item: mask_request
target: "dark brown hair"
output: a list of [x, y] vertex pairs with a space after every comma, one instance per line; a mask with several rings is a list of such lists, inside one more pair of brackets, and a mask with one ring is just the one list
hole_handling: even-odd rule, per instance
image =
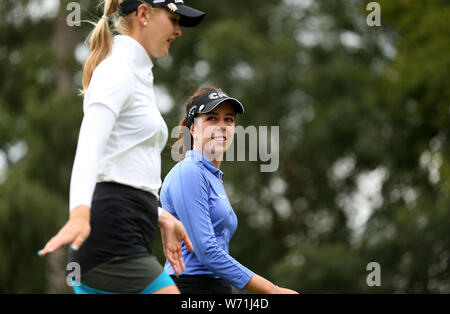
[[[183, 145], [181, 145], [179, 153], [184, 156], [188, 150], [192, 149], [193, 145], [193, 138], [190, 132], [190, 128], [187, 127], [187, 119], [188, 118], [184, 117], [179, 124], [181, 131], [178, 138], [175, 143], [182, 141]], [[185, 112], [187, 112], [189, 108], [194, 101], [196, 99], [206, 93], [215, 91], [218, 88], [207, 86], [199, 89], [191, 96], [188, 99], [186, 103], [186, 108]]]

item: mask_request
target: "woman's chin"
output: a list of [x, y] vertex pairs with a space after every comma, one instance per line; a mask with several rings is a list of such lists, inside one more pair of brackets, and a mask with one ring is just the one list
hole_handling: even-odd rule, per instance
[[155, 58], [163, 58], [167, 56], [168, 56], [169, 52], [169, 48], [168, 47], [164, 49], [163, 49], [160, 51], [158, 51], [154, 53], [152, 53], [152, 56]]
[[217, 160], [221, 160], [221, 158], [225, 151], [225, 148], [223, 147], [219, 147], [215, 146], [210, 149], [205, 149], [204, 152], [205, 154], [210, 156], [214, 159]]

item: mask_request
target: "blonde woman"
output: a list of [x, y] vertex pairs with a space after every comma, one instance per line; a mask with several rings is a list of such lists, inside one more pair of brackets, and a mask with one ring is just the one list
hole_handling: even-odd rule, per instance
[[[91, 53], [84, 66], [83, 77], [84, 99], [83, 108], [84, 112], [70, 184], [70, 218], [64, 227], [46, 245], [38, 254], [44, 256], [55, 251], [64, 244], [71, 244], [67, 261], [79, 263], [81, 271], [81, 282], [73, 282], [74, 293], [180, 293], [174, 283], [152, 254], [152, 243], [157, 224], [161, 229], [164, 253], [178, 274], [184, 265], [181, 255], [181, 240], [192, 251], [192, 245], [182, 224], [165, 211], [158, 207], [158, 194], [161, 183], [161, 154], [168, 137], [167, 127], [155, 103], [153, 88], [152, 59], [166, 56], [172, 43], [183, 34], [180, 26], [193, 27], [202, 21], [205, 13], [184, 5], [182, 0], [169, 1], [159, 0], [105, 0], [104, 5], [104, 14], [90, 35]], [[112, 37], [108, 22], [112, 18], [116, 19], [115, 25], [119, 35]]]

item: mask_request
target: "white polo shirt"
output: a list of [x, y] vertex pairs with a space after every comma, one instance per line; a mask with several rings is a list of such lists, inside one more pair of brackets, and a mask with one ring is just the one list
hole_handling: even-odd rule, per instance
[[141, 44], [131, 37], [123, 35], [115, 36], [111, 54], [96, 67], [89, 86], [85, 94], [83, 106], [84, 116], [80, 132], [71, 181], [70, 202], [70, 210], [79, 205], [91, 206], [92, 196], [96, 182], [115, 182], [153, 193], [157, 198], [161, 183], [161, 153], [165, 146], [168, 138], [168, 129], [156, 105], [153, 87], [152, 61]]

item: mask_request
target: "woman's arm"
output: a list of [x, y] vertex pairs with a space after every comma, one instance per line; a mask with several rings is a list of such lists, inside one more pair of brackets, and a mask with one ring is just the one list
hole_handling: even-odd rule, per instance
[[[38, 253], [41, 257], [54, 252], [64, 245], [71, 244], [74, 251], [78, 250], [90, 234], [90, 207], [96, 182], [99, 162], [115, 123], [116, 117], [112, 110], [101, 104], [92, 104], [86, 110], [81, 127], [72, 174], [70, 188], [70, 216], [68, 221], [63, 227]], [[188, 249], [192, 251], [192, 245], [182, 224], [167, 212], [163, 210], [157, 219], [161, 230], [164, 253], [178, 275], [181, 269], [185, 269], [181, 254], [181, 241], [183, 241]]]
[[98, 169], [101, 157], [114, 126], [116, 117], [112, 110], [106, 106], [101, 104], [92, 104], [87, 109], [81, 127], [72, 173], [70, 185], [70, 211], [78, 206], [83, 205], [90, 207], [91, 205], [93, 194], [97, 180]]
[[78, 250], [90, 234], [90, 209], [92, 196], [95, 186], [98, 166], [101, 156], [114, 125], [116, 118], [115, 114], [103, 104], [93, 104], [87, 108], [81, 126], [80, 131], [70, 185], [70, 216], [68, 221], [54, 237], [48, 241], [42, 250], [37, 253], [42, 257], [49, 253], [53, 253], [62, 246], [68, 244], [72, 244], [72, 249]]
[[248, 290], [258, 294], [298, 294], [296, 291], [284, 288], [278, 287], [268, 280], [256, 274], [255, 274], [244, 288]]
[[212, 272], [227, 281], [240, 290], [250, 281], [254, 273], [242, 265], [227, 253], [218, 242], [214, 230], [210, 215], [209, 203], [208, 182], [204, 177], [201, 170], [195, 161], [186, 161], [177, 170], [167, 183], [170, 188], [171, 201], [174, 209], [177, 215], [185, 227], [194, 247], [196, 256], [201, 263]]
[[216, 238], [211, 219], [209, 208], [208, 183], [201, 173], [201, 169], [193, 162], [188, 161], [179, 168], [179, 173], [174, 175], [172, 181], [168, 181], [171, 191], [171, 199], [174, 208], [178, 216], [184, 225], [191, 239], [195, 249], [195, 253], [201, 263], [215, 274], [227, 281], [240, 290], [244, 288], [256, 293], [297, 293], [291, 290], [280, 288], [264, 278], [254, 273], [242, 265], [226, 252], [219, 244]]

